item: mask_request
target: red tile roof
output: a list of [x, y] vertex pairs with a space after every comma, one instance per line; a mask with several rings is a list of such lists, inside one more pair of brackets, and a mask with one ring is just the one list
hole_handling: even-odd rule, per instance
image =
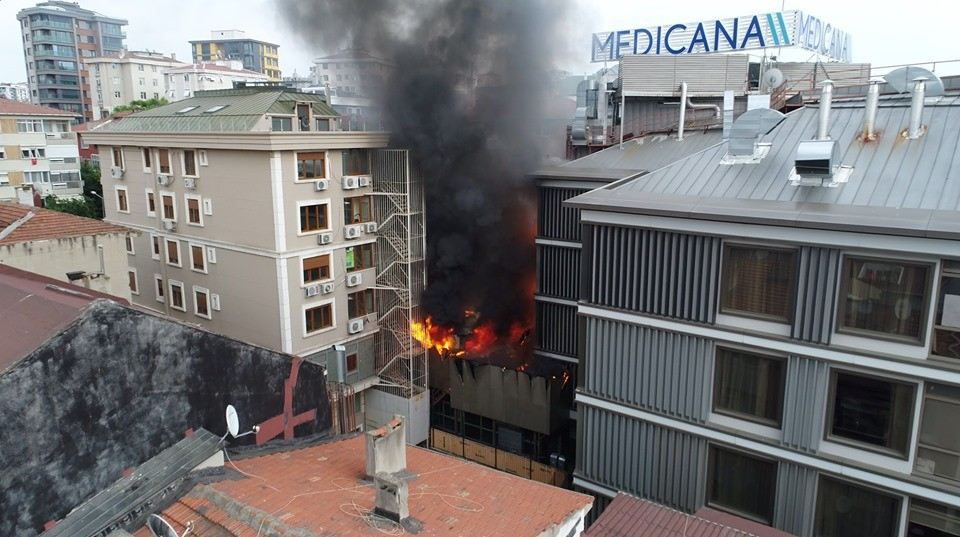
[[[371, 482], [364, 480], [364, 437], [358, 436], [315, 446], [233, 461], [246, 477], [197, 485], [161, 514], [181, 535], [188, 521], [195, 522], [191, 536], [206, 537], [229, 535], [243, 536], [295, 534], [326, 537], [398, 535], [406, 533], [392, 522], [371, 519], [375, 492]], [[421, 536], [508, 537], [536, 537], [552, 526], [558, 526], [593, 503], [590, 496], [528, 480], [416, 446], [407, 446], [407, 469], [414, 475], [409, 482], [409, 515], [422, 523]], [[135, 533], [135, 537], [150, 537], [149, 529], [143, 528]]]
[[131, 229], [94, 219], [77, 216], [47, 209], [23, 205], [13, 202], [0, 202], [0, 235], [4, 230], [29, 214], [34, 213], [32, 217], [21, 224], [10, 233], [0, 239], [0, 245], [16, 243], [82, 236], [119, 233], [131, 233]]
[[[731, 515], [723, 513], [722, 522], [680, 512], [662, 505], [621, 493], [616, 497], [587, 531], [583, 533], [583, 537], [791, 537], [788, 533]], [[749, 527], [750, 531], [744, 531], [744, 527]], [[707, 510], [712, 514], [718, 511]]]
[[26, 115], [49, 116], [55, 116], [78, 117], [79, 114], [67, 111], [41, 106], [34, 105], [29, 103], [0, 98], [0, 115]]

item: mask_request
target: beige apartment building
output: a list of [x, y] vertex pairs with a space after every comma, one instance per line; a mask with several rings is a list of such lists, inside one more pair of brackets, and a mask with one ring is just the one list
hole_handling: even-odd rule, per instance
[[75, 133], [71, 131], [71, 123], [79, 116], [74, 113], [0, 98], [0, 200], [15, 200], [32, 205], [36, 194], [40, 196], [73, 197], [83, 195], [83, 185], [80, 175], [79, 150]]
[[[397, 358], [412, 353], [409, 340], [395, 343], [403, 321], [395, 312], [412, 309], [410, 290], [375, 294], [379, 276], [388, 276], [395, 265], [409, 265], [409, 248], [398, 257], [382, 235], [411, 215], [408, 202], [403, 214], [380, 223], [375, 220], [372, 153], [388, 145], [387, 133], [339, 131], [339, 117], [318, 95], [299, 93], [282, 87], [254, 87], [200, 92], [195, 97], [128, 116], [84, 135], [86, 142], [99, 145], [107, 221], [141, 231], [128, 252], [133, 303], [222, 334], [276, 350], [326, 362], [331, 375], [344, 386], [344, 400], [355, 406], [342, 427], [350, 430], [375, 421], [368, 406], [376, 406], [381, 414], [422, 412], [423, 437], [427, 436], [425, 398], [409, 402], [416, 389], [393, 390], [399, 396], [365, 395], [377, 384], [403, 385], [402, 379], [385, 382], [379, 372], [396, 369]], [[378, 213], [384, 218], [395, 196], [383, 196]], [[390, 332], [377, 338], [383, 322], [392, 323]], [[385, 160], [381, 168], [405, 169]], [[418, 235], [403, 240], [423, 241], [422, 224]], [[377, 311], [378, 303], [391, 313]], [[385, 171], [383, 185], [391, 183]]]
[[108, 117], [114, 108], [138, 100], [158, 99], [165, 96], [166, 90], [164, 73], [166, 69], [189, 65], [159, 53], [138, 51], [123, 51], [117, 54], [87, 58], [82, 61], [91, 75], [87, 79], [87, 91], [92, 99], [93, 120], [98, 120]]

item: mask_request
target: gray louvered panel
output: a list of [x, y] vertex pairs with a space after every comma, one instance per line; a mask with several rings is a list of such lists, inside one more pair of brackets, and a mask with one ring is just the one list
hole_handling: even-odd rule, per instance
[[538, 294], [572, 300], [577, 300], [579, 289], [580, 257], [580, 248], [545, 245], [537, 245], [537, 268]]
[[798, 281], [797, 302], [795, 308], [794, 321], [791, 334], [793, 338], [819, 343], [829, 344], [835, 319], [835, 309], [839, 272], [840, 250], [806, 246], [801, 248]]
[[536, 305], [537, 321], [537, 348], [549, 352], [572, 357], [576, 357], [578, 328], [577, 323], [577, 307], [550, 302], [537, 301]]
[[563, 201], [588, 191], [584, 189], [545, 187], [539, 187], [538, 234], [541, 237], [561, 240], [574, 241], [580, 241], [580, 210], [563, 206]]
[[692, 422], [704, 423], [709, 415], [714, 346], [712, 340], [604, 319], [589, 317], [587, 321], [585, 368], [582, 388], [585, 393]]
[[809, 452], [816, 452], [823, 434], [823, 420], [828, 390], [828, 364], [814, 359], [791, 355], [788, 360], [783, 408], [783, 444], [796, 449]]
[[693, 512], [702, 506], [705, 487], [707, 443], [705, 439], [604, 410], [580, 404], [579, 409], [582, 448], [578, 458], [578, 473], [585, 478], [616, 490], [620, 490], [688, 512]]
[[776, 497], [774, 513], [774, 527], [796, 535], [806, 536], [812, 534], [813, 514], [815, 510], [815, 494], [817, 475], [815, 470], [780, 460], [779, 466]]

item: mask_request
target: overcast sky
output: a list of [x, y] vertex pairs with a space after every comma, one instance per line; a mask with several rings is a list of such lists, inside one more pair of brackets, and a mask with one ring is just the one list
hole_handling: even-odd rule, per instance
[[[189, 40], [207, 38], [212, 29], [243, 29], [253, 38], [276, 43], [280, 46], [280, 64], [284, 75], [308, 73], [312, 58], [324, 51], [313, 50], [290, 32], [278, 15], [276, 4], [273, 0], [80, 0], [82, 6], [108, 15], [127, 19], [128, 48], [132, 50], [151, 50], [176, 54], [178, 59], [190, 58]], [[852, 36], [854, 61], [885, 65], [960, 58], [960, 48], [956, 44], [956, 15], [941, 6], [951, 4], [929, 0], [852, 2], [835, 0], [806, 0], [802, 3], [786, 2], [785, 9], [801, 9], [849, 32]], [[780, 10], [781, 0], [742, 0], [719, 2], [713, 0], [660, 1], [628, 0], [576, 0], [576, 9], [570, 14], [567, 38], [557, 45], [565, 61], [561, 67], [577, 73], [589, 71], [590, 37], [593, 32], [637, 28], [679, 22], [688, 22]], [[4, 51], [0, 64], [0, 81], [25, 81], [25, 72], [21, 41], [16, 14], [22, 8], [37, 4], [36, 0], [0, 0], [0, 50]], [[810, 54], [797, 51], [783, 56], [793, 60], [807, 60]], [[960, 72], [960, 61], [946, 71], [936, 70], [948, 74]]]

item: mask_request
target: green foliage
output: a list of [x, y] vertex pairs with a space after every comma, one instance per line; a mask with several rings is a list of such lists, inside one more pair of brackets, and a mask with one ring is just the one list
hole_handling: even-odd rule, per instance
[[93, 218], [102, 218], [104, 214], [103, 209], [103, 203], [101, 177], [101, 171], [99, 166], [88, 161], [84, 161], [81, 165], [80, 173], [84, 184], [84, 195], [88, 205], [94, 209], [94, 214]]
[[49, 209], [84, 217], [93, 218], [98, 218], [97, 207], [91, 203], [90, 199], [86, 197], [80, 198], [69, 198], [59, 199], [52, 195], [44, 198], [44, 206]]
[[149, 109], [168, 104], [169, 102], [166, 98], [160, 97], [162, 98], [153, 98], [146, 100], [134, 100], [127, 104], [115, 107], [112, 112], [115, 113], [129, 111], [133, 111], [135, 112]]

